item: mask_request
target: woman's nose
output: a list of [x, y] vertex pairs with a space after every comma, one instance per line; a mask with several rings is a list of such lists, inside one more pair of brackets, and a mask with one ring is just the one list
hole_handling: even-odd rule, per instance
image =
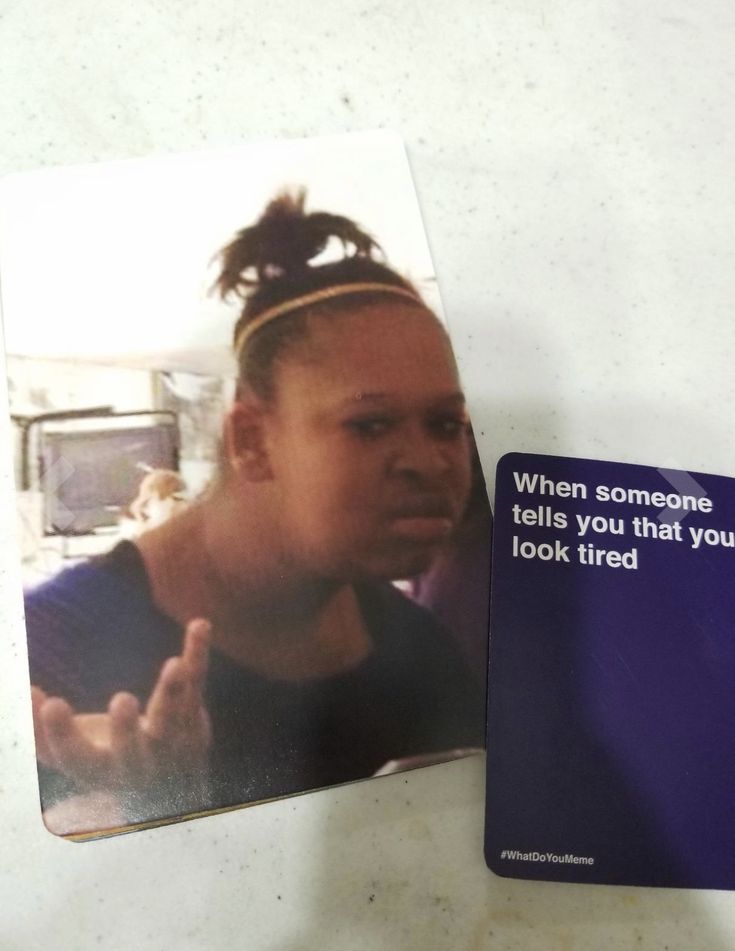
[[391, 471], [397, 474], [410, 475], [415, 477], [434, 478], [446, 475], [451, 469], [451, 455], [447, 450], [447, 445], [423, 427], [410, 427], [399, 435], [392, 460]]

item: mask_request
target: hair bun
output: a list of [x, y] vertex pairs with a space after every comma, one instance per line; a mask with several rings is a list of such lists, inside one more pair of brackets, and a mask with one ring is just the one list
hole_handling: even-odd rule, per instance
[[233, 291], [244, 298], [258, 285], [284, 280], [310, 267], [309, 262], [323, 252], [331, 238], [337, 238], [341, 242], [345, 257], [364, 256], [370, 258], [379, 247], [375, 241], [348, 218], [323, 212], [305, 213], [306, 190], [302, 188], [292, 192], [285, 191], [273, 199], [255, 224], [238, 232], [232, 242], [220, 252], [222, 270], [214, 285], [223, 298]]

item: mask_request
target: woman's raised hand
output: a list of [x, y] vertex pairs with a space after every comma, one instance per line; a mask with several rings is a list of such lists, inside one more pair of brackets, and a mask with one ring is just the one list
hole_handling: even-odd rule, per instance
[[121, 692], [112, 696], [105, 714], [76, 714], [67, 702], [57, 697], [48, 697], [38, 687], [31, 687], [38, 760], [71, 778], [80, 791], [110, 790], [118, 794], [126, 813], [138, 812], [144, 800], [156, 810], [151, 798], [159, 800], [163, 792], [162, 784], [170, 787], [164, 797], [185, 809], [194, 792], [190, 785], [201, 786], [211, 739], [211, 727], [203, 696], [210, 641], [210, 624], [197, 618], [186, 625], [182, 654], [165, 662], [143, 713], [133, 694]]

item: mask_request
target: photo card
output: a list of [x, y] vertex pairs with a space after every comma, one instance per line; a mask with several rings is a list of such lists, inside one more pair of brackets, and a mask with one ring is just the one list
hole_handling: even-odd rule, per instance
[[461, 756], [484, 746], [484, 710], [491, 515], [405, 151], [397, 136], [381, 132], [247, 146], [230, 152], [164, 157], [44, 171], [7, 178], [0, 189], [0, 274], [30, 674], [43, 818], [50, 831], [78, 840], [174, 821]]

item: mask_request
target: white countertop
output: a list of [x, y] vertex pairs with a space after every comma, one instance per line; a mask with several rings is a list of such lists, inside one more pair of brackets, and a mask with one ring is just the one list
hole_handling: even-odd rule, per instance
[[[460, 0], [444, 8], [415, 0], [297, 4], [294, 0], [154, 2], [8, 0], [0, 15], [0, 174], [45, 166], [235, 145], [254, 140], [389, 127], [405, 138], [490, 485], [495, 459], [510, 449], [588, 456], [735, 475], [734, 400], [735, 203], [734, 62], [735, 13], [725, 0], [574, 0], [560, 5], [536, 0]], [[668, 949], [726, 951], [735, 945], [735, 894], [524, 883], [498, 879], [485, 869], [482, 854], [484, 763], [478, 758], [96, 843], [77, 845], [52, 838], [39, 821], [15, 548], [6, 543], [0, 552], [0, 815], [0, 948], [5, 949], [333, 949]], [[0, 484], [0, 531], [10, 537], [15, 516], [5, 447]]]

